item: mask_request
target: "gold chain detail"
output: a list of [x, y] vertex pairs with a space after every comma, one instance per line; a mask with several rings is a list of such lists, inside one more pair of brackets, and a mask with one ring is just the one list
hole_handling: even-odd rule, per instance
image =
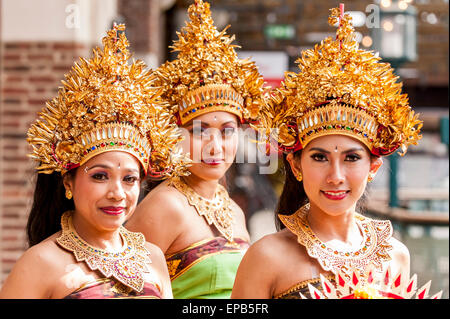
[[231, 200], [225, 188], [219, 184], [215, 193], [214, 199], [210, 200], [203, 197], [198, 194], [184, 181], [178, 177], [170, 179], [170, 183], [178, 190], [185, 195], [190, 205], [194, 207], [199, 215], [204, 217], [209, 225], [213, 224], [217, 229], [229, 242], [233, 242], [233, 212], [231, 208]]
[[110, 252], [93, 247], [83, 240], [77, 233], [72, 224], [72, 211], [67, 211], [61, 216], [62, 235], [55, 240], [60, 246], [72, 252], [78, 262], [84, 261], [91, 270], [98, 270], [107, 278], [113, 277], [117, 281], [134, 290], [141, 292], [144, 286], [144, 272], [149, 273], [150, 271], [148, 264], [152, 262], [149, 257], [150, 254], [144, 245], [145, 239], [141, 233], [130, 232], [121, 226], [119, 231], [124, 243], [123, 249], [118, 252]]

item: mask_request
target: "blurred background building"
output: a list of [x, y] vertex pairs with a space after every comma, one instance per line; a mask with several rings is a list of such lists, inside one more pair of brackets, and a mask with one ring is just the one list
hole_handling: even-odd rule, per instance
[[[168, 47], [187, 18], [186, 10], [191, 0], [0, 0], [0, 285], [26, 247], [25, 225], [32, 198], [35, 175], [32, 162], [25, 156], [29, 150], [25, 140], [27, 129], [47, 100], [55, 96], [60, 82], [79, 56], [89, 56], [93, 46], [98, 45], [106, 30], [116, 21], [127, 24], [126, 33], [136, 58], [142, 58], [152, 69], [173, 56]], [[448, 215], [449, 209], [448, 200], [449, 180], [448, 147], [449, 7], [448, 0], [383, 0], [367, 1], [345, 0], [345, 12], [352, 12], [361, 48], [380, 50], [380, 55], [394, 53], [407, 58], [392, 61], [404, 84], [404, 89], [409, 95], [411, 105], [424, 121], [423, 137], [418, 146], [411, 147], [406, 157], [398, 159], [395, 167], [387, 160], [370, 187], [366, 203], [367, 213], [377, 218], [390, 218], [394, 224], [397, 237], [406, 243], [411, 253], [412, 273], [419, 273], [420, 285], [432, 278], [432, 290], [444, 289], [444, 297], [449, 298], [449, 276], [448, 248], [449, 240]], [[298, 71], [295, 62], [300, 53], [336, 31], [326, 23], [330, 8], [338, 6], [339, 1], [321, 0], [210, 0], [215, 25], [221, 30], [230, 23], [228, 34], [235, 34], [241, 57], [253, 57], [269, 85], [276, 86], [281, 80], [285, 70]], [[253, 241], [273, 231], [273, 212], [280, 189], [281, 173], [270, 175], [259, 174], [260, 163], [244, 163], [234, 165], [227, 179], [232, 195], [245, 211]], [[393, 170], [396, 177], [396, 208], [388, 207], [392, 196], [391, 179]], [[380, 47], [379, 33], [393, 36], [384, 42], [383, 53]], [[398, 12], [388, 21], [383, 19], [394, 6]], [[411, 41], [415, 49], [407, 45], [397, 45]], [[416, 27], [409, 26], [410, 15]]]

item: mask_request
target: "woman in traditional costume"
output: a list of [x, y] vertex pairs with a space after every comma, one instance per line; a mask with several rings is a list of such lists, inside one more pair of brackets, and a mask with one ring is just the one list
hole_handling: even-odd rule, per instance
[[94, 55], [90, 60], [82, 59], [74, 66], [59, 90], [58, 96], [48, 103], [28, 132], [28, 141], [33, 148], [32, 158], [39, 163], [34, 200], [27, 226], [28, 238], [30, 247], [17, 262], [5, 282], [0, 293], [0, 298], [65, 298], [69, 299], [90, 298], [172, 298], [170, 281], [164, 256], [158, 247], [147, 242], [142, 234], [128, 231], [122, 225], [133, 213], [137, 204], [141, 181], [147, 172], [153, 153], [166, 154], [166, 162], [158, 161], [159, 166], [176, 171], [182, 167], [183, 159], [170, 153], [181, 138], [175, 127], [170, 126], [170, 116], [164, 109], [152, 84], [153, 79], [142, 60], [128, 64], [130, 55], [123, 25], [117, 25], [103, 39], [103, 48], [94, 48]]
[[386, 281], [398, 273], [398, 278], [409, 280], [410, 259], [408, 249], [392, 236], [392, 226], [390, 221], [373, 220], [358, 213], [358, 202], [365, 190], [367, 183], [371, 181], [382, 163], [382, 158], [400, 149], [403, 155], [410, 144], [417, 144], [422, 123], [410, 108], [406, 94], [401, 94], [401, 85], [389, 65], [381, 62], [379, 57], [372, 52], [359, 50], [350, 18], [337, 8], [332, 10], [329, 20], [330, 25], [339, 24], [335, 39], [329, 37], [313, 48], [304, 52], [297, 61], [300, 73], [287, 72], [281, 87], [272, 93], [266, 107], [261, 110], [261, 127], [282, 152], [286, 174], [284, 187], [276, 210], [279, 231], [264, 237], [251, 246], [240, 264], [233, 289], [232, 298], [317, 298], [325, 295], [337, 298], [346, 297], [357, 298], [368, 293], [358, 294], [356, 287], [361, 288], [363, 284], [374, 283], [374, 275], [386, 274]]
[[129, 230], [142, 232], [148, 240], [160, 247], [165, 254], [171, 280], [174, 298], [186, 299], [197, 298], [226, 298], [230, 296], [237, 268], [250, 242], [243, 211], [230, 197], [225, 187], [219, 183], [233, 162], [237, 151], [238, 132], [241, 122], [248, 123], [255, 119], [262, 100], [263, 79], [252, 61], [238, 59], [230, 36], [223, 31], [219, 32], [213, 24], [209, 3], [197, 0], [188, 9], [190, 20], [178, 35], [180, 39], [173, 44], [174, 51], [179, 51], [177, 58], [162, 65], [154, 72], [157, 78], [155, 85], [160, 86], [162, 93], [186, 138], [182, 143], [185, 153], [189, 152], [191, 157], [190, 175], [167, 180], [154, 187], [137, 207], [137, 211], [125, 225]]

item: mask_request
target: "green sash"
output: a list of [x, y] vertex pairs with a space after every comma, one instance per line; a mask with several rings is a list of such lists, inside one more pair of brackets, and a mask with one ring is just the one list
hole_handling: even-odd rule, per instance
[[226, 299], [230, 297], [238, 267], [245, 251], [249, 243], [239, 239], [235, 239], [233, 243], [229, 243], [226, 239], [219, 237], [213, 239], [200, 242], [172, 255], [166, 256], [172, 287], [174, 298], [179, 299], [193, 299], [222, 298]]

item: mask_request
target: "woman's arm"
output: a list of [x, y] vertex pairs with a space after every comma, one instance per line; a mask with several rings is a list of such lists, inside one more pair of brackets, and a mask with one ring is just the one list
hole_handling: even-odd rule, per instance
[[270, 252], [270, 240], [264, 237], [249, 247], [239, 266], [235, 280], [231, 296], [231, 299], [268, 299], [272, 298], [273, 292], [273, 284], [275, 280], [276, 266], [272, 263], [273, 259]]
[[389, 241], [393, 248], [392, 252], [388, 252], [392, 259], [390, 263], [391, 267], [391, 271], [393, 272], [393, 275], [395, 275], [401, 271], [405, 278], [409, 279], [410, 273], [410, 254], [408, 249], [405, 245], [395, 238], [391, 237]]
[[46, 299], [51, 298], [53, 278], [55, 278], [51, 275], [55, 273], [51, 270], [54, 268], [51, 255], [45, 248], [47, 247], [35, 246], [26, 251], [19, 259], [14, 266], [0, 291], [0, 299]]

